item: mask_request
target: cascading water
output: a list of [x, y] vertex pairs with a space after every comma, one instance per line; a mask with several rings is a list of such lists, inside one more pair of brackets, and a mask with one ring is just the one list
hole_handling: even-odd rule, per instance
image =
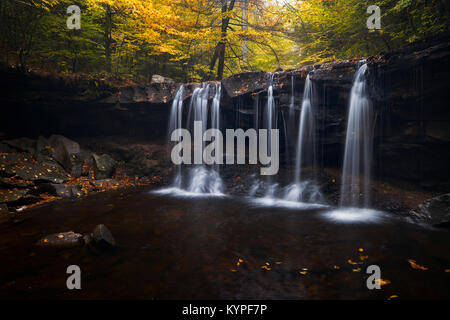
[[[309, 75], [308, 75], [306, 79], [300, 117], [298, 141], [297, 146], [296, 165], [294, 182], [287, 189], [284, 199], [288, 201], [318, 201], [321, 197], [318, 189], [311, 181], [302, 181], [301, 176], [301, 172], [302, 166], [305, 162], [309, 162], [309, 164], [314, 165], [316, 148], [315, 137], [315, 122], [313, 109], [314, 101], [314, 87]], [[308, 199], [305, 198], [307, 193]]]
[[[170, 114], [169, 123], [169, 133], [168, 131], [169, 141], [174, 130], [182, 128], [182, 117], [183, 109], [184, 91], [184, 87], [185, 86], [181, 85], [176, 94], [173, 101]], [[174, 186], [180, 188], [182, 180], [181, 169], [181, 165], [177, 165], [175, 170], [176, 170], [174, 178]]]
[[372, 125], [373, 117], [371, 104], [367, 94], [367, 85], [365, 75], [367, 68], [367, 64], [363, 64], [356, 73], [354, 83], [351, 91], [345, 151], [342, 179], [341, 199], [340, 203], [341, 207], [367, 207], [369, 204], [372, 149]]
[[[182, 165], [177, 166], [173, 186], [166, 190], [161, 190], [161, 193], [180, 193], [184, 195], [223, 195], [223, 184], [217, 168], [208, 168], [205, 164], [200, 164], [185, 171]], [[202, 121], [201, 132], [199, 132], [202, 137], [207, 129], [209, 112], [208, 105], [210, 87], [209, 83], [194, 89], [189, 106], [186, 128], [190, 129], [191, 134], [194, 134], [194, 121]], [[169, 136], [174, 129], [182, 128], [182, 123], [184, 87], [182, 85], [178, 91], [173, 102], [169, 122]], [[215, 90], [215, 94], [211, 108], [211, 128], [219, 128], [220, 124], [220, 109], [221, 87], [221, 83], [216, 83]], [[194, 145], [194, 157], [197, 155], [202, 156], [205, 144], [202, 138], [202, 145]]]
[[221, 83], [216, 83], [216, 90], [212, 105], [211, 114], [211, 128], [218, 129], [220, 129], [220, 109], [221, 89]]
[[[272, 140], [271, 139], [271, 129], [275, 129], [274, 116], [273, 118], [275, 111], [275, 100], [273, 94], [273, 86], [274, 74], [271, 74], [270, 77], [268, 90], [267, 107], [265, 111], [266, 125], [266, 127], [268, 131], [268, 141]], [[271, 147], [269, 142], [268, 145], [268, 154], [271, 154]]]
[[299, 131], [297, 149], [295, 183], [300, 183], [301, 179], [301, 167], [305, 160], [309, 159], [311, 164], [314, 164], [315, 156], [315, 124], [313, 109], [314, 90], [312, 82], [308, 74], [305, 83], [304, 93], [300, 118]]
[[[212, 168], [207, 168], [203, 163], [202, 165], [198, 165], [190, 170], [187, 191], [196, 194], [222, 194], [223, 188], [223, 184], [220, 176], [216, 170]], [[201, 88], [196, 88], [193, 94], [189, 113], [194, 115], [194, 121], [202, 121], [201, 135], [203, 136], [207, 128], [208, 120], [208, 103], [210, 87], [210, 83], [206, 84], [203, 84]], [[213, 102], [211, 116], [212, 114], [212, 124], [217, 127], [220, 122], [220, 104], [221, 86], [219, 83], [216, 87], [216, 93]], [[202, 155], [206, 143], [203, 141], [201, 146], [194, 146], [194, 148], [202, 148], [198, 154]], [[190, 127], [194, 127], [193, 123], [189, 123]], [[194, 158], [196, 153], [194, 149]]]

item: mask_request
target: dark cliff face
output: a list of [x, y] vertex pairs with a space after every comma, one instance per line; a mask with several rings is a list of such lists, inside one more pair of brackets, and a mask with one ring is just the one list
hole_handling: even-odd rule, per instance
[[[379, 176], [406, 180], [436, 189], [449, 189], [450, 173], [447, 167], [450, 162], [450, 82], [447, 78], [450, 64], [450, 35], [414, 44], [402, 50], [368, 58], [368, 78], [371, 98], [375, 112], [374, 169]], [[167, 124], [171, 103], [179, 85], [170, 83], [163, 83], [146, 86], [116, 86], [93, 80], [68, 80], [64, 78], [22, 74], [12, 71], [4, 71], [1, 77], [1, 92], [2, 116], [0, 120], [1, 132], [6, 139], [24, 136], [35, 137], [39, 135], [62, 134], [73, 138], [116, 135], [135, 136], [151, 140], [164, 140], [167, 135]], [[274, 96], [280, 119], [280, 130], [289, 121], [297, 122], [301, 104], [305, 80], [308, 73], [315, 85], [317, 101], [317, 136], [320, 165], [341, 167], [345, 137], [349, 95], [355, 71], [360, 63], [359, 59], [299, 68], [274, 73]], [[263, 111], [267, 97], [269, 74], [262, 72], [249, 72], [234, 75], [222, 81], [223, 91], [221, 105], [223, 126], [229, 128], [239, 127], [246, 128], [254, 126], [256, 115], [254, 111], [255, 100]], [[297, 137], [295, 130], [287, 132], [287, 148], [283, 145], [281, 149], [294, 156]], [[288, 118], [293, 78], [295, 91], [294, 98], [296, 111]], [[187, 102], [198, 84], [185, 84], [185, 98]], [[210, 90], [210, 98], [214, 97], [214, 90]]]

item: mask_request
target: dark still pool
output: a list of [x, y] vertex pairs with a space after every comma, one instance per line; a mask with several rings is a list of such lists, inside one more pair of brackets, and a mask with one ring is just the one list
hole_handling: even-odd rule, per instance
[[[426, 228], [386, 213], [371, 211], [334, 211], [331, 207], [289, 206], [282, 202], [261, 201], [255, 202], [249, 199], [220, 196], [214, 197], [186, 197], [157, 194], [151, 189], [139, 189], [131, 191], [98, 194], [81, 200], [64, 200], [23, 213], [19, 222], [1, 221], [0, 256], [0, 297], [6, 299], [26, 298], [51, 299], [307, 299], [381, 299], [450, 298], [450, 233], [445, 229]], [[48, 234], [71, 231], [87, 235], [97, 224], [105, 224], [111, 231], [117, 243], [116, 250], [95, 252], [85, 247], [55, 250], [35, 247], [36, 242]], [[70, 275], [65, 272], [70, 265], [78, 265], [81, 271], [81, 290], [67, 290], [66, 282]], [[378, 266], [381, 272], [380, 289], [369, 290], [367, 268], [372, 265]]]

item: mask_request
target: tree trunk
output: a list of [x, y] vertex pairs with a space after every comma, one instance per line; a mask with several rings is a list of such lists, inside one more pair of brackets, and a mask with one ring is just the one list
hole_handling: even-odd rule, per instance
[[[242, 26], [242, 30], [244, 34], [248, 31], [248, 0], [242, 0]], [[245, 34], [244, 37], [242, 44], [242, 61], [245, 69], [247, 69], [248, 65], [249, 65], [248, 56], [248, 52], [249, 50], [247, 37]]]
[[111, 71], [111, 43], [112, 37], [111, 39], [112, 21], [112, 16], [111, 9], [109, 5], [106, 5], [105, 29], [105, 48], [106, 66], [106, 70], [109, 74]]
[[221, 33], [221, 39], [216, 47], [210, 66], [210, 70], [213, 70], [217, 59], [219, 60], [218, 65], [217, 80], [222, 80], [223, 76], [225, 62], [225, 58], [226, 40], [228, 26], [230, 19], [229, 17], [225, 17], [226, 13], [232, 11], [234, 7], [235, 0], [231, 0], [229, 7], [228, 4], [228, 0], [222, 0], [222, 13], [224, 17], [222, 18]]

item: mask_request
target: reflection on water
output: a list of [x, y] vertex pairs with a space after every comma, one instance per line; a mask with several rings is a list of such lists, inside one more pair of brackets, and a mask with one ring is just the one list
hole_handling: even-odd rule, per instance
[[[396, 294], [400, 299], [423, 298], [449, 298], [450, 274], [444, 271], [450, 268], [450, 233], [444, 230], [431, 230], [396, 219], [391, 219], [389, 214], [374, 223], [355, 221], [351, 223], [337, 223], [328, 216], [330, 208], [288, 208], [260, 205], [230, 197], [174, 197], [152, 193], [147, 188], [133, 191], [100, 194], [75, 201], [65, 200], [27, 212], [23, 223], [16, 226], [0, 224], [0, 258], [0, 298], [99, 299], [135, 298], [144, 299], [386, 299]], [[83, 248], [52, 252], [38, 251], [33, 244], [44, 235], [71, 230], [85, 234], [91, 231], [99, 222], [108, 225], [119, 246], [115, 253], [94, 254]], [[366, 268], [374, 264], [381, 267], [382, 278], [391, 282], [380, 290], [368, 290]], [[82, 271], [82, 290], [74, 292], [66, 289], [66, 267], [73, 264], [79, 265]], [[426, 267], [427, 271], [414, 269], [409, 265], [408, 258]]]
[[212, 193], [194, 192], [188, 191], [184, 189], [173, 187], [169, 187], [171, 188], [166, 188], [155, 191], [152, 193], [159, 195], [165, 195], [179, 197], [194, 198], [198, 197], [202, 198], [202, 197], [206, 198], [211, 197], [226, 197], [225, 193], [217, 192], [219, 191]]
[[380, 222], [385, 216], [383, 212], [371, 209], [355, 208], [341, 208], [333, 210], [324, 213], [324, 216], [335, 222], [356, 223], [354, 222], [367, 223], [376, 223]]
[[250, 202], [255, 205], [261, 206], [274, 207], [286, 208], [297, 209], [309, 209], [324, 208], [328, 206], [320, 204], [309, 203], [294, 201], [285, 200], [271, 197], [264, 197], [262, 198], [249, 198]]

